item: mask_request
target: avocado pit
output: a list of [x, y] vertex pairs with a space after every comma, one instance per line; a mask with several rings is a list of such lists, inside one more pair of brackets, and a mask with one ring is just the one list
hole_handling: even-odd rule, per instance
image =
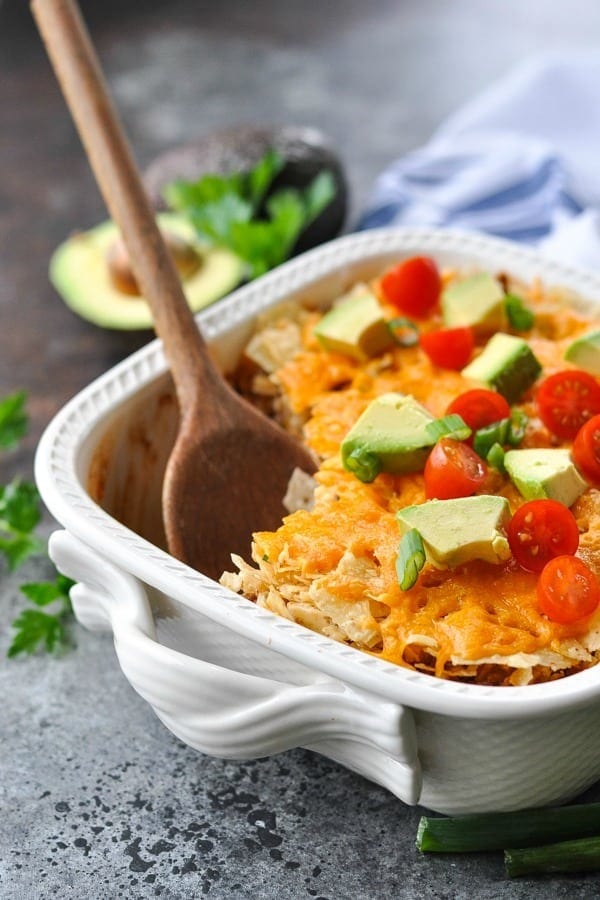
[[[122, 294], [139, 298], [142, 294], [132, 268], [129, 253], [122, 238], [118, 236], [108, 247], [105, 254], [105, 260], [110, 281], [113, 287]], [[180, 278], [183, 282], [200, 269], [202, 261], [200, 256], [192, 245], [181, 236], [167, 231], [161, 231], [163, 237]]]
[[[149, 307], [135, 282], [126, 250], [118, 246], [120, 234], [115, 222], [107, 220], [87, 230], [75, 233], [57, 247], [50, 260], [49, 273], [51, 282], [67, 305], [77, 314], [99, 326], [125, 330], [139, 330], [152, 328], [152, 318]], [[208, 248], [199, 241], [191, 224], [178, 215], [164, 213], [157, 216], [157, 221], [170, 246], [182, 280], [182, 286], [191, 309], [195, 313], [222, 297], [238, 286], [243, 277], [243, 264], [237, 256], [225, 248]]]

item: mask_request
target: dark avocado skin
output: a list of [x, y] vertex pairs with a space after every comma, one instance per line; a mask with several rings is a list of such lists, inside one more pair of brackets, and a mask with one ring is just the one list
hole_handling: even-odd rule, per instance
[[347, 181], [342, 163], [322, 133], [313, 128], [296, 126], [262, 127], [243, 125], [222, 130], [200, 137], [193, 142], [170, 149], [155, 159], [144, 172], [144, 183], [154, 206], [158, 209], [165, 209], [162, 191], [165, 185], [177, 179], [196, 180], [205, 174], [228, 174], [235, 171], [248, 171], [271, 149], [276, 150], [284, 160], [284, 166], [274, 181], [269, 194], [281, 188], [289, 187], [303, 189], [323, 170], [330, 170], [335, 182], [336, 194], [332, 201], [301, 235], [294, 248], [293, 255], [334, 238], [342, 229], [347, 215], [348, 201]]

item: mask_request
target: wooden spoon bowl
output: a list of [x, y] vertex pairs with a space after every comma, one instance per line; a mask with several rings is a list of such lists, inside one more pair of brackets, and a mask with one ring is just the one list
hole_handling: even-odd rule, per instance
[[[276, 529], [286, 511], [282, 502], [293, 470], [314, 471], [314, 462], [303, 447], [266, 419], [263, 414], [237, 401], [237, 395], [225, 404], [207, 418], [204, 410], [191, 410], [182, 423], [167, 469], [163, 489], [163, 513], [169, 549], [172, 554], [216, 578], [231, 564], [231, 551], [248, 558], [252, 531]], [[202, 428], [198, 428], [198, 417], [202, 418]]]
[[31, 8], [108, 210], [122, 232], [136, 279], [151, 308], [156, 333], [161, 339], [174, 378], [180, 410], [180, 429], [168, 463], [163, 488], [163, 513], [169, 551], [182, 561], [215, 579], [228, 567], [231, 552], [248, 556], [252, 532], [276, 528], [284, 512], [282, 501], [290, 478], [296, 467], [312, 474], [316, 465], [309, 451], [237, 395], [214, 367], [184, 295], [170, 255], [158, 228], [137, 168], [111, 100], [90, 39], [74, 0], [32, 0]]

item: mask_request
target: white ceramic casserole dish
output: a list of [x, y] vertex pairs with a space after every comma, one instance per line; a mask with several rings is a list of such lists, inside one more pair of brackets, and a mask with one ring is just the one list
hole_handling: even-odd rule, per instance
[[[173, 733], [202, 752], [230, 758], [258, 757], [300, 745], [320, 752], [386, 787], [405, 802], [448, 813], [509, 809], [563, 802], [600, 779], [600, 667], [596, 667], [558, 681], [521, 687], [484, 687], [450, 682], [395, 666], [317, 634], [258, 607], [170, 557], [165, 550], [160, 514], [161, 477], [176, 428], [177, 410], [160, 343], [156, 340], [91, 384], [63, 408], [47, 428], [36, 454], [36, 477], [44, 502], [64, 528], [51, 537], [50, 554], [59, 568], [79, 583], [71, 592], [76, 615], [85, 627], [113, 630], [118, 659], [126, 677]], [[291, 298], [326, 305], [358, 279], [370, 278], [398, 259], [420, 253], [433, 256], [442, 266], [473, 266], [510, 273], [527, 281], [539, 275], [548, 286], [561, 286], [581, 296], [588, 309], [600, 302], [600, 277], [561, 266], [508, 242], [448, 231], [385, 229], [340, 238], [288, 263], [197, 316], [222, 368], [231, 371], [259, 312]]]

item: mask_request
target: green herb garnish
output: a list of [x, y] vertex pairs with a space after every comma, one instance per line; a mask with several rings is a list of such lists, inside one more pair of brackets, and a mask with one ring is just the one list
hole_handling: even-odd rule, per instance
[[459, 441], [466, 440], [472, 433], [471, 429], [465, 422], [459, 414], [450, 414], [428, 423], [425, 429], [427, 435], [435, 442], [444, 437], [452, 438]]
[[513, 409], [511, 413], [509, 426], [507, 434], [507, 443], [516, 448], [524, 438], [526, 429], [529, 419], [525, 413], [518, 409]]
[[507, 294], [505, 297], [505, 309], [510, 326], [517, 331], [527, 331], [531, 329], [535, 321], [534, 313], [526, 306], [521, 298], [514, 294]]
[[507, 437], [510, 420], [507, 418], [491, 425], [482, 427], [475, 432], [473, 442], [473, 448], [478, 455], [485, 459], [494, 444], [502, 446], [507, 443]]
[[523, 439], [528, 421], [528, 417], [520, 410], [515, 409], [511, 412], [511, 416], [477, 430], [474, 435], [473, 448], [482, 458], [486, 458], [494, 444], [498, 444], [502, 447], [508, 445], [515, 447], [519, 445]]
[[43, 551], [43, 544], [33, 533], [40, 520], [39, 496], [36, 487], [32, 483], [16, 479], [5, 486], [0, 486], [0, 552], [5, 558], [9, 571], [14, 570], [31, 556]]
[[413, 528], [404, 534], [400, 542], [396, 564], [396, 569], [398, 580], [401, 590], [406, 591], [413, 587], [417, 581], [419, 573], [425, 564], [425, 550], [421, 536], [417, 529]]
[[68, 626], [73, 614], [68, 592], [75, 582], [59, 574], [54, 581], [22, 584], [21, 591], [28, 599], [38, 607], [52, 606], [52, 612], [45, 612], [40, 609], [25, 608], [13, 623], [15, 634], [7, 655], [12, 658], [22, 652], [31, 653], [42, 647], [48, 651], [63, 649], [69, 644]]
[[25, 434], [27, 430], [28, 421], [25, 409], [25, 402], [26, 396], [24, 391], [18, 391], [5, 397], [0, 403], [0, 447], [6, 449], [14, 447]]
[[505, 454], [504, 448], [498, 443], [494, 443], [488, 452], [486, 458], [487, 463], [492, 467], [503, 473], [505, 472], [504, 458]]
[[419, 332], [417, 326], [409, 319], [402, 317], [397, 317], [387, 322], [387, 326], [394, 340], [399, 346], [408, 347], [416, 345], [419, 340]]
[[[41, 647], [52, 652], [69, 644], [68, 624], [73, 615], [68, 593], [73, 582], [58, 573], [53, 581], [23, 584], [20, 590], [35, 607], [25, 608], [12, 623], [14, 634], [7, 655], [13, 657], [21, 653], [32, 653]], [[0, 555], [4, 557], [8, 571], [13, 571], [23, 564], [29, 557], [45, 553], [45, 544], [35, 531], [41, 520], [41, 509], [39, 493], [33, 483], [15, 477], [10, 483], [0, 486]], [[0, 448], [14, 448], [26, 432], [28, 421], [25, 409], [26, 394], [19, 390], [0, 401]]]
[[289, 188], [278, 190], [266, 199], [267, 192], [275, 177], [283, 167], [283, 158], [274, 151], [269, 151], [250, 172], [244, 173], [237, 172], [229, 175], [207, 175], [194, 182], [179, 180], [167, 185], [164, 192], [165, 199], [171, 208], [187, 217], [199, 235], [209, 244], [229, 248], [247, 264], [249, 278], [256, 278], [278, 265], [288, 258], [299, 236], [330, 202], [335, 195], [335, 183], [330, 171], [323, 171], [303, 190]]
[[344, 462], [345, 468], [356, 476], [361, 481], [365, 483], [371, 483], [381, 471], [381, 461], [377, 455], [363, 448], [356, 448], [347, 456]]

